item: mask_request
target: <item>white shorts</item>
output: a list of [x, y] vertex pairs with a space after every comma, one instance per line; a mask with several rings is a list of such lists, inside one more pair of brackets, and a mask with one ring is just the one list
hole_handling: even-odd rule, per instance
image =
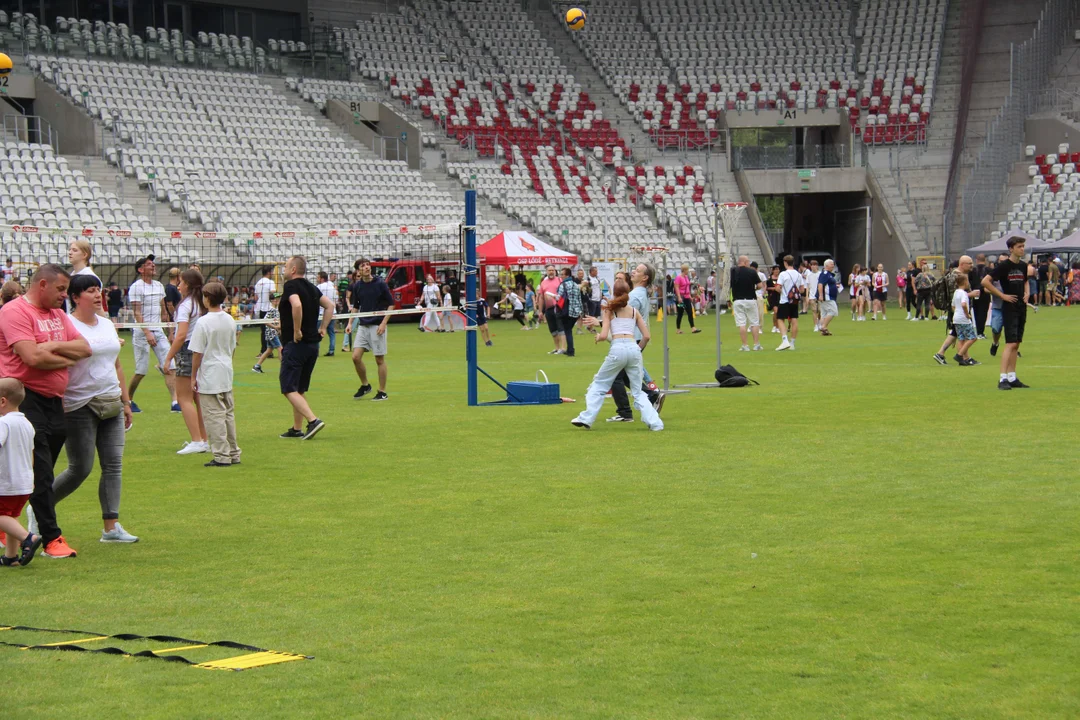
[[387, 340], [388, 330], [381, 335], [377, 333], [379, 325], [358, 325], [355, 331], [353, 341], [353, 350], [360, 349], [371, 352], [376, 356], [385, 356], [387, 353]]
[[835, 300], [822, 300], [817, 302], [821, 318], [830, 317], [834, 317], [838, 315], [837, 304]]
[[163, 330], [159, 328], [151, 328], [150, 330], [156, 341], [155, 346], [151, 348], [141, 327], [132, 329], [133, 337], [133, 347], [135, 362], [135, 374], [143, 376], [147, 375], [149, 371], [149, 360], [151, 352], [157, 357], [159, 364], [163, 369], [170, 345]]
[[760, 325], [759, 308], [756, 300], [735, 300], [733, 304], [733, 312], [736, 326], [741, 328], [749, 326], [754, 327]]

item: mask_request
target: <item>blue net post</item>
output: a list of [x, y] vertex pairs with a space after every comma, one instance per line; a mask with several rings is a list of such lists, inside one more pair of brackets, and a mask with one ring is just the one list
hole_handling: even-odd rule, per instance
[[478, 406], [478, 377], [477, 366], [478, 354], [476, 326], [477, 281], [479, 272], [476, 249], [476, 190], [467, 190], [465, 194], [465, 239], [464, 258], [465, 268], [466, 310], [467, 324], [470, 329], [466, 334], [467, 384], [467, 406]]

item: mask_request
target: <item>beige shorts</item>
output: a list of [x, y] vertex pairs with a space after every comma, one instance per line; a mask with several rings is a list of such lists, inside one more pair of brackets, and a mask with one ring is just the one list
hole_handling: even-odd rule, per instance
[[733, 304], [733, 312], [736, 326], [742, 328], [760, 326], [759, 306], [756, 300], [735, 300]]

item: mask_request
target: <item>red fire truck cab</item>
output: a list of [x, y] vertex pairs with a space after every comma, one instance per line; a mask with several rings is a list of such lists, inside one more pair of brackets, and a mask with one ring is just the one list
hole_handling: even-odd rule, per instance
[[[464, 281], [458, 260], [403, 259], [372, 260], [372, 272], [385, 280], [393, 296], [396, 309], [404, 309], [413, 308], [420, 302], [427, 276], [432, 275], [440, 287], [449, 286], [451, 295], [457, 305], [464, 294]], [[478, 278], [478, 294], [485, 291], [486, 267], [481, 263]], [[414, 319], [403, 315], [405, 319]]]

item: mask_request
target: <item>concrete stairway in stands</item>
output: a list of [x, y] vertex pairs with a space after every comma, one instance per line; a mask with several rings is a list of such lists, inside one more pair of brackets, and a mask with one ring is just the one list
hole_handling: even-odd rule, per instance
[[148, 216], [155, 227], [160, 227], [170, 231], [183, 230], [185, 226], [181, 214], [172, 212], [168, 204], [159, 202], [151, 198], [149, 188], [140, 188], [136, 179], [123, 177], [119, 169], [99, 157], [66, 155], [70, 169], [81, 169], [89, 179], [98, 183], [107, 192], [112, 192], [116, 194], [121, 203], [131, 205], [139, 216]]

